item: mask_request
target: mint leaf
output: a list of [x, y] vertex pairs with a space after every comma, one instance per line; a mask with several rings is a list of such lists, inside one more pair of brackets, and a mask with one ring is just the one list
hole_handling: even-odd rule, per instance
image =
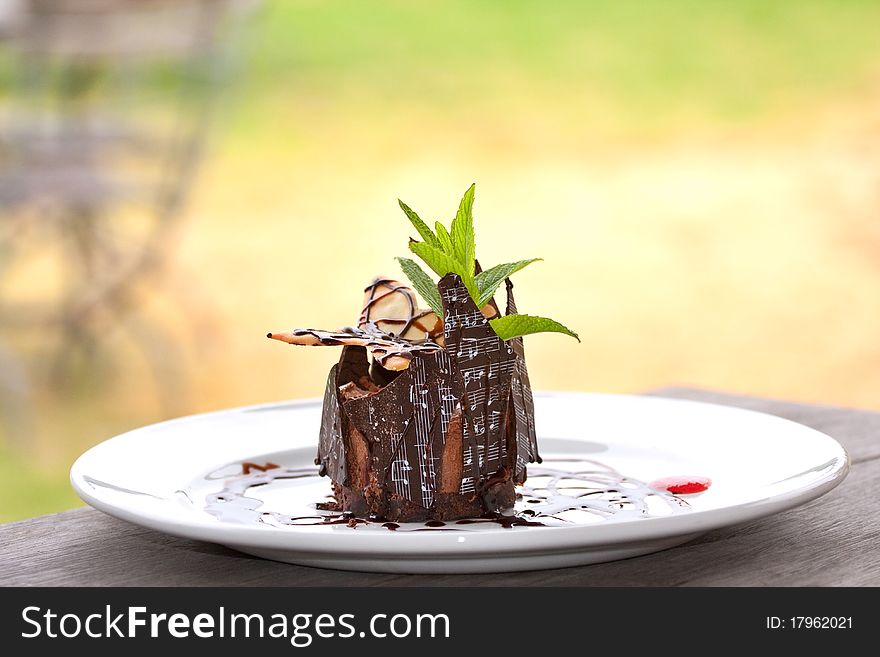
[[491, 300], [500, 285], [503, 281], [514, 273], [522, 269], [535, 261], [542, 260], [541, 258], [530, 259], [497, 265], [476, 275], [475, 280], [479, 293], [479, 297], [477, 301], [477, 306], [481, 308]]
[[435, 224], [435, 228], [438, 240], [440, 243], [443, 251], [450, 255], [454, 255], [454, 247], [452, 243], [451, 238], [446, 228], [441, 222], [437, 221]]
[[472, 274], [474, 270], [475, 252], [475, 241], [472, 211], [474, 199], [475, 184], [472, 184], [465, 193], [461, 200], [456, 216], [452, 222], [450, 232], [456, 258], [461, 264], [464, 270]]
[[424, 241], [428, 244], [436, 248], [441, 248], [440, 242], [424, 221], [422, 221], [418, 214], [402, 201], [398, 199], [399, 205]]
[[410, 250], [421, 258], [438, 276], [442, 277], [449, 273], [456, 273], [461, 279], [473, 300], [479, 297], [472, 269], [470, 273], [465, 270], [455, 257], [425, 243], [413, 241], [409, 245]]
[[410, 250], [424, 261], [438, 276], [442, 277], [449, 273], [459, 273], [459, 264], [454, 257], [446, 253], [441, 249], [432, 246], [423, 242], [411, 241], [409, 245]]
[[421, 268], [416, 262], [407, 258], [399, 257], [395, 259], [399, 262], [402, 270], [412, 284], [414, 288], [426, 302], [429, 306], [439, 317], [443, 317], [443, 310], [441, 298], [436, 284]]
[[511, 314], [489, 320], [490, 324], [500, 338], [505, 341], [525, 335], [543, 332], [557, 332], [566, 334], [580, 341], [578, 335], [560, 323], [548, 318], [522, 314]]

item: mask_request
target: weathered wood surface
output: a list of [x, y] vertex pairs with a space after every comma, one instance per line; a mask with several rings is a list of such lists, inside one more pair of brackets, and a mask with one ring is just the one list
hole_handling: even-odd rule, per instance
[[812, 426], [837, 438], [849, 451], [854, 465], [848, 478], [833, 492], [800, 508], [735, 527], [713, 531], [685, 545], [651, 555], [603, 564], [530, 573], [453, 576], [376, 574], [325, 570], [259, 560], [216, 545], [172, 537], [117, 520], [90, 509], [84, 508], [0, 526], [0, 585], [98, 586], [236, 586], [420, 586], [445, 585], [514, 586], [650, 585], [654, 586], [763, 585], [787, 586], [880, 585], [880, 413], [798, 404], [688, 389], [665, 389], [652, 394], [734, 405], [772, 413]]

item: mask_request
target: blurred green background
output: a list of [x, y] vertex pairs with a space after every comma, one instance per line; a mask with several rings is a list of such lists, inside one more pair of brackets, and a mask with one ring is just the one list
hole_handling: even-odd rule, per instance
[[[138, 294], [136, 306], [101, 334], [97, 349], [70, 366], [61, 384], [46, 374], [46, 348], [59, 334], [0, 332], [28, 375], [26, 432], [6, 425], [0, 456], [0, 522], [77, 506], [66, 471], [79, 452], [119, 432], [174, 415], [321, 393], [334, 350], [292, 350], [264, 339], [265, 332], [297, 326], [336, 328], [356, 321], [363, 287], [376, 273], [398, 274], [392, 257], [405, 254], [409, 228], [395, 201], [400, 196], [426, 218], [449, 220], [465, 187], [476, 181], [477, 256], [490, 263], [541, 256], [544, 261], [516, 276], [519, 311], [553, 316], [581, 333], [582, 344], [547, 334], [526, 339], [535, 388], [632, 392], [676, 383], [786, 398], [880, 409], [880, 40], [880, 2], [863, 0], [598, 2], [452, 1], [435, 2], [278, 0], [261, 4], [240, 25], [240, 46], [213, 105], [208, 143], [180, 221], [162, 243], [168, 263]], [[38, 243], [26, 264], [5, 279], [7, 294], [23, 299], [50, 285]], [[175, 349], [149, 356], [131, 318], [168, 336]], [[159, 88], [188, 82], [158, 70], [144, 82]]]

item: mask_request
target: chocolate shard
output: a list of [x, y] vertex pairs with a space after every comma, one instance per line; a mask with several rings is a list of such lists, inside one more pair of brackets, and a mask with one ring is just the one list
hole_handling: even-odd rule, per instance
[[338, 395], [337, 375], [340, 367], [338, 363], [332, 367], [328, 376], [323, 402], [322, 417], [319, 438], [318, 454], [315, 463], [320, 466], [320, 474], [329, 476], [335, 482], [346, 482], [346, 477], [344, 437]]
[[372, 468], [377, 474], [379, 485], [408, 502], [426, 509], [432, 506], [437, 485], [438, 465], [443, 449], [446, 430], [455, 408], [454, 399], [448, 386], [449, 361], [444, 351], [428, 354], [419, 354], [408, 368], [378, 393], [344, 402], [343, 410], [353, 425], [370, 441]]
[[[516, 356], [516, 364], [511, 382], [511, 399], [513, 404], [516, 430], [517, 449], [515, 471], [515, 476], [518, 482], [525, 481], [526, 465], [531, 462], [542, 462], [538, 450], [534, 419], [534, 402], [525, 359], [523, 337], [518, 337], [508, 341]], [[513, 284], [509, 278], [505, 280], [507, 299], [505, 314], [517, 314], [517, 309], [513, 292]]]
[[507, 457], [506, 426], [507, 407], [510, 396], [511, 379], [516, 365], [516, 357], [512, 348], [497, 336], [457, 275], [449, 274], [440, 280], [438, 287], [444, 307], [444, 327], [445, 347], [453, 367], [452, 388], [462, 407], [463, 445], [463, 476], [460, 489], [462, 494], [476, 491], [483, 480], [497, 471], [504, 465]]

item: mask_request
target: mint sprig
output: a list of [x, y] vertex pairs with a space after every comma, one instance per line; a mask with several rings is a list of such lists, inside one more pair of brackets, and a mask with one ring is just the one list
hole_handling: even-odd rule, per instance
[[556, 332], [565, 334], [575, 338], [580, 342], [579, 336], [573, 331], [556, 321], [548, 318], [523, 314], [511, 314], [488, 320], [491, 326], [502, 340], [507, 340], [529, 334], [544, 332]]
[[473, 275], [475, 264], [475, 237], [472, 212], [476, 184], [472, 184], [462, 197], [457, 213], [451, 224], [450, 233], [456, 258], [462, 266], [464, 271]]
[[440, 244], [437, 238], [433, 233], [430, 228], [409, 206], [399, 199], [398, 200], [399, 206], [407, 216], [422, 238], [428, 244], [436, 248], [440, 248]]
[[421, 268], [416, 262], [408, 258], [399, 257], [397, 258], [402, 270], [412, 283], [415, 290], [419, 293], [429, 306], [439, 317], [443, 317], [442, 301], [436, 283]]
[[[436, 234], [407, 204], [399, 200], [399, 205], [424, 241], [410, 240], [409, 249], [441, 278], [451, 272], [459, 276], [477, 306], [482, 308], [491, 301], [502, 282], [514, 273], [541, 258], [536, 258], [501, 264], [475, 275], [475, 238], [473, 222], [473, 208], [475, 188], [473, 183], [463, 196], [449, 230], [439, 221], [435, 223]], [[578, 335], [553, 319], [527, 315], [512, 314], [490, 320], [490, 325], [503, 340], [540, 332], [557, 332], [567, 334], [579, 340]], [[397, 258], [404, 273], [412, 283], [414, 287], [438, 316], [442, 316], [442, 305], [436, 284], [413, 260], [406, 258]]]
[[442, 249], [447, 253], [454, 253], [454, 247], [449, 233], [443, 224], [438, 220], [435, 225], [437, 239], [439, 240]]
[[423, 242], [412, 241], [409, 245], [411, 251], [422, 259], [441, 278], [451, 272], [459, 275], [472, 298], [479, 298], [479, 291], [476, 286], [474, 274], [466, 276], [460, 262], [456, 260], [455, 256], [433, 247]]

